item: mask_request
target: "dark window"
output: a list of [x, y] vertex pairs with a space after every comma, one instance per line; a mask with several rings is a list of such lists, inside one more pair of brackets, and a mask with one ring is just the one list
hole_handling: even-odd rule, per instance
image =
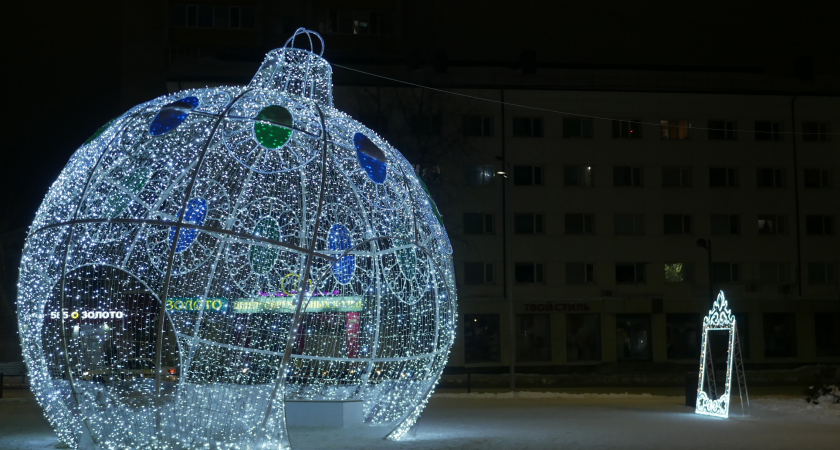
[[781, 123], [768, 121], [755, 121], [755, 139], [758, 141], [779, 141], [783, 140], [782, 128]]
[[581, 284], [594, 283], [594, 265], [591, 263], [579, 263], [571, 262], [565, 264], [566, 284]]
[[828, 169], [822, 169], [815, 168], [811, 169], [804, 169], [804, 188], [829, 188], [831, 185], [831, 171]]
[[466, 185], [477, 186], [491, 184], [494, 178], [494, 166], [490, 165], [470, 165], [465, 168], [464, 173], [464, 180]]
[[692, 187], [692, 172], [690, 167], [663, 167], [663, 187]]
[[599, 314], [566, 314], [566, 330], [567, 362], [588, 361], [597, 361], [601, 360], [601, 319]]
[[464, 262], [464, 284], [470, 285], [489, 284], [494, 282], [494, 268], [492, 263], [474, 262]]
[[516, 283], [540, 283], [544, 282], [544, 269], [542, 263], [516, 263], [514, 270], [515, 279]]
[[526, 117], [513, 117], [513, 137], [542, 137], [543, 133], [542, 128], [542, 118]]
[[551, 327], [549, 314], [516, 314], [516, 358], [517, 362], [540, 362], [551, 361], [551, 338], [550, 331]]
[[564, 166], [564, 186], [583, 186], [590, 187], [593, 185], [592, 172], [592, 168], [589, 166]]
[[492, 234], [494, 231], [493, 223], [494, 223], [492, 214], [477, 213], [464, 213], [464, 234]]
[[468, 136], [493, 136], [493, 124], [494, 122], [493, 117], [485, 116], [466, 116], [464, 119], [464, 134]]
[[735, 129], [735, 123], [731, 121], [709, 121], [708, 126], [708, 138], [711, 140], [736, 140]]
[[640, 122], [635, 120], [612, 120], [612, 138], [623, 138], [638, 139], [642, 137], [642, 130]]
[[592, 119], [574, 118], [563, 118], [563, 138], [592, 138]]
[[817, 357], [840, 357], [840, 313], [834, 312], [819, 312], [815, 314], [815, 329], [816, 345], [817, 349], [816, 354]]
[[617, 358], [619, 361], [630, 360], [647, 360], [651, 359], [651, 315], [616, 315], [616, 334]]
[[643, 214], [614, 214], [614, 233], [617, 235], [645, 235], [645, 223]]
[[806, 233], [809, 235], [829, 235], [833, 234], [833, 217], [828, 215], [806, 215]]
[[565, 234], [594, 234], [593, 214], [565, 214]]
[[476, 363], [487, 363], [500, 362], [501, 349], [500, 326], [500, 316], [496, 314], [464, 314], [464, 347], [465, 363], [469, 364]]
[[828, 128], [828, 123], [814, 122], [803, 122], [803, 130], [802, 139], [803, 141], [820, 142], [824, 142], [829, 140]]
[[710, 187], [734, 187], [738, 186], [738, 171], [736, 168], [712, 167], [709, 170]]
[[645, 283], [645, 263], [616, 263], [615, 270], [616, 283], [623, 284], [628, 284]]
[[784, 216], [770, 215], [758, 215], [758, 233], [762, 235], [769, 235], [782, 234], [786, 233], [786, 221]]
[[784, 283], [788, 281], [788, 266], [786, 263], [774, 262], [761, 262], [759, 265], [759, 279], [761, 283], [768, 284]]
[[784, 173], [784, 169], [774, 168], [759, 168], [757, 171], [757, 186], [760, 187], [781, 188], [785, 186]]
[[712, 267], [713, 277], [713, 282], [718, 283], [736, 283], [740, 281], [739, 264], [737, 263], [713, 263]]
[[711, 230], [712, 234], [721, 235], [736, 235], [740, 234], [740, 217], [737, 215], [711, 215]]
[[543, 172], [542, 167], [536, 166], [517, 166], [519, 165], [513, 167], [513, 181], [514, 185], [524, 186], [535, 185], [543, 185]]
[[519, 213], [521, 214], [514, 214], [514, 232], [518, 234], [529, 234], [544, 233], [543, 215], [541, 214]]
[[701, 315], [697, 314], [666, 314], [667, 354], [667, 359], [690, 359], [694, 360], [699, 359], [703, 332]]
[[171, 5], [170, 21], [171, 27], [185, 27], [250, 29], [255, 28], [255, 8], [251, 6], [191, 5], [177, 3]]
[[817, 262], [817, 263], [808, 263], [808, 276], [809, 284], [815, 284], [832, 283], [836, 281], [834, 264], [830, 263]]
[[173, 27], [187, 27], [187, 6], [183, 4], [172, 4], [170, 8], [170, 25]]
[[413, 134], [424, 136], [437, 135], [441, 134], [442, 121], [440, 115], [420, 115], [412, 118], [411, 126]]
[[661, 138], [673, 140], [677, 139], [680, 140], [688, 139], [688, 134], [689, 120], [661, 120]]
[[213, 6], [205, 5], [198, 5], [198, 28], [211, 28], [213, 25]]
[[667, 214], [663, 216], [664, 234], [692, 234], [692, 218], [690, 215], [672, 214]]
[[393, 13], [389, 11], [365, 10], [331, 9], [326, 12], [327, 23], [326, 28], [327, 33], [370, 35], [388, 35], [393, 34]]
[[642, 186], [642, 168], [640, 167], [617, 166], [613, 168], [614, 182], [614, 186]]
[[797, 356], [797, 341], [796, 318], [796, 314], [776, 313], [767, 313], [763, 314], [764, 322], [765, 357], [770, 358], [789, 358]]

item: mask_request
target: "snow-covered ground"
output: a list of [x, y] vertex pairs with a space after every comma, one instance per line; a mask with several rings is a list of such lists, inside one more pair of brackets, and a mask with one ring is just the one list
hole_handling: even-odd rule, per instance
[[[518, 449], [702, 449], [706, 450], [741, 449], [840, 449], [840, 405], [821, 404], [815, 407], [796, 397], [758, 397], [751, 400], [752, 416], [740, 417], [740, 403], [733, 404], [733, 416], [728, 420], [695, 415], [692, 409], [684, 406], [682, 397], [627, 394], [578, 394], [521, 392], [517, 394], [436, 394], [413, 431], [401, 443], [382, 440], [388, 429], [381, 427], [344, 430], [307, 428], [291, 428], [290, 433], [295, 449], [419, 449]], [[0, 450], [56, 449], [57, 440], [45, 421], [36, 403], [27, 399], [0, 400]]]

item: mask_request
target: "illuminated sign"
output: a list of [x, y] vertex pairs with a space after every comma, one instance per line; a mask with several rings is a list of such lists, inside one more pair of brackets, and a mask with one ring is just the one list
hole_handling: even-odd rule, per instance
[[166, 310], [172, 312], [198, 312], [204, 302], [204, 310], [207, 312], [224, 312], [228, 311], [229, 302], [227, 298], [208, 298], [204, 300], [197, 297], [187, 298], [176, 297], [167, 300], [166, 305]]
[[[239, 299], [234, 300], [233, 309], [235, 313], [249, 314], [258, 313], [293, 313], [295, 310], [295, 297], [266, 297], [262, 298]], [[312, 297], [306, 306], [305, 312], [355, 312], [362, 311], [363, 307], [363, 297], [359, 296], [335, 296], [325, 297]]]
[[122, 311], [92, 311], [82, 310], [70, 311], [66, 309], [62, 311], [50, 311], [50, 319], [69, 319], [73, 320], [82, 319], [122, 319], [128, 315]]
[[[172, 298], [166, 301], [166, 309], [170, 312], [198, 312], [204, 303], [204, 312], [231, 312], [231, 304], [233, 313], [242, 314], [273, 313], [294, 313], [297, 297], [278, 296], [278, 297], [263, 296], [252, 298], [229, 299], [219, 297], [202, 300], [197, 297], [189, 298]], [[309, 299], [305, 312], [357, 312], [363, 310], [363, 296], [314, 296]]]

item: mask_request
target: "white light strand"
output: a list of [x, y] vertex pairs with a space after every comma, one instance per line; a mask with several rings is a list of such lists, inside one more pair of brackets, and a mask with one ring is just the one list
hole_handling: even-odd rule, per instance
[[187, 90], [141, 104], [102, 128], [76, 152], [49, 191], [32, 224], [21, 263], [18, 306], [23, 351], [36, 397], [62, 442], [75, 449], [96, 445], [103, 449], [279, 448], [288, 446], [284, 400], [362, 400], [367, 425], [391, 424], [391, 438], [399, 438], [415, 423], [440, 375], [454, 340], [456, 297], [451, 245], [429, 195], [404, 157], [373, 131], [332, 106], [332, 70], [316, 53], [287, 46], [270, 52], [249, 86]]

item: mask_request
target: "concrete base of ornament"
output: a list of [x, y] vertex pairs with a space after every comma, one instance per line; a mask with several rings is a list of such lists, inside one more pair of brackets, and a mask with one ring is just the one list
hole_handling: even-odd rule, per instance
[[285, 401], [285, 409], [287, 426], [331, 427], [338, 428], [349, 428], [361, 426], [364, 418], [363, 414], [362, 401]]

